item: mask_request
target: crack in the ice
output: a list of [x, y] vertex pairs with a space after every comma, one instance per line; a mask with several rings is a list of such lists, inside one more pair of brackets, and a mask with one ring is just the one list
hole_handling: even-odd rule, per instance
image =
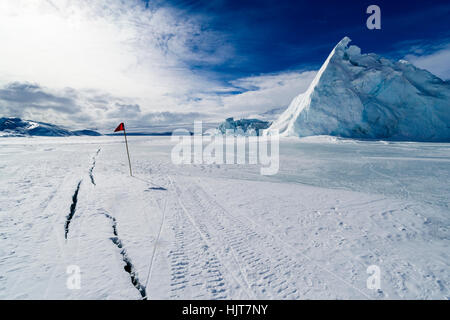
[[143, 300], [147, 300], [146, 287], [142, 285], [138, 278], [137, 273], [133, 264], [127, 253], [126, 249], [125, 249], [121, 240], [118, 236], [117, 225], [116, 219], [112, 216], [106, 213], [103, 213], [107, 218], [111, 220], [114, 237], [111, 237], [110, 240], [121, 250], [120, 253], [125, 264], [124, 269], [130, 276], [133, 286], [138, 290], [141, 295]]
[[78, 183], [78, 184], [72, 197], [72, 203], [70, 207], [70, 211], [66, 218], [65, 227], [65, 239], [67, 239], [67, 237], [69, 230], [69, 226], [72, 219], [75, 213], [78, 199], [78, 195], [82, 181], [81, 179]]
[[101, 148], [99, 148], [93, 158], [93, 162], [91, 168], [89, 170], [89, 174], [91, 181], [91, 183], [95, 186], [96, 186], [95, 179], [94, 181], [93, 171], [95, 167], [96, 163], [96, 156], [98, 156], [98, 155], [101, 150]]

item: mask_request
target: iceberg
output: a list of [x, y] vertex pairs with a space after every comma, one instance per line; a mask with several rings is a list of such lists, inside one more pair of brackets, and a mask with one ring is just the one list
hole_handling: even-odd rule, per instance
[[266, 129], [270, 126], [271, 122], [257, 119], [245, 119], [235, 120], [231, 117], [232, 118], [228, 118], [218, 126], [218, 131], [222, 134], [228, 134], [231, 132], [237, 135], [250, 135], [248, 136], [259, 135], [265, 129]]
[[371, 53], [362, 55], [360, 47], [348, 44], [352, 41], [346, 36], [334, 48], [312, 82], [307, 91], [294, 98], [289, 106], [271, 126], [270, 129], [278, 129], [281, 135], [301, 137], [319, 135], [328, 135], [349, 138], [415, 141], [450, 141], [450, 82], [442, 80], [429, 72], [418, 68], [404, 60], [392, 61]]

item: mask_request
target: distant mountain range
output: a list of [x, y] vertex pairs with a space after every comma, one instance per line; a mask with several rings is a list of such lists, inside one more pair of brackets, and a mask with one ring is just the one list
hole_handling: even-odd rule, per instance
[[0, 120], [0, 136], [6, 137], [15, 136], [51, 136], [55, 137], [72, 136], [101, 136], [102, 134], [92, 130], [81, 130], [71, 131], [52, 124], [42, 122], [27, 120], [23, 120], [19, 118], [14, 118], [2, 117]]

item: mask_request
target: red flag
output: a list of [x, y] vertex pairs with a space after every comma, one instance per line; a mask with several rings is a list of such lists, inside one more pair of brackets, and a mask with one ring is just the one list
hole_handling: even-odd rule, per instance
[[131, 177], [132, 175], [131, 163], [129, 154], [128, 145], [126, 134], [124, 123], [122, 123], [124, 122], [120, 123], [114, 131], [114, 132], [123, 131], [124, 131], [124, 135], [126, 148], [129, 164], [130, 174]]
[[124, 123], [120, 123], [116, 129], [115, 128], [114, 132], [123, 131], [125, 130], [124, 125]]

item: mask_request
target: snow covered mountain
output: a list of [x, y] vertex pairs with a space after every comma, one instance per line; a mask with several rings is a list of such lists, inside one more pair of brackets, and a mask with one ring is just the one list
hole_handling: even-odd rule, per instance
[[270, 128], [279, 130], [282, 135], [294, 136], [328, 135], [355, 138], [382, 139], [416, 141], [450, 141], [450, 82], [442, 80], [429, 72], [418, 68], [403, 60], [394, 62], [374, 54], [361, 54], [360, 48], [349, 44], [351, 40], [346, 36], [334, 48], [306, 92], [294, 98], [287, 110], [276, 120]]
[[70, 131], [62, 128], [58, 126], [52, 124], [28, 120], [23, 120], [19, 118], [14, 118], [2, 117], [0, 120], [0, 136], [78, 136], [85, 135], [98, 136], [102, 134], [92, 130], [86, 130]]

